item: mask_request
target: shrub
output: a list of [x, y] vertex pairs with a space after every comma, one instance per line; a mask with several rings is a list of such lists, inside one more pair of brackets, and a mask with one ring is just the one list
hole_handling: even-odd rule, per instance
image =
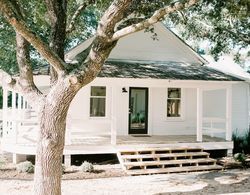
[[0, 157], [0, 169], [5, 163], [4, 159]]
[[6, 164], [7, 164], [8, 160], [6, 156], [0, 152], [0, 167]]
[[94, 171], [94, 167], [92, 163], [85, 161], [84, 161], [80, 167], [80, 171], [85, 172], [93, 172]]
[[246, 155], [241, 153], [237, 153], [234, 155], [234, 159], [239, 162], [244, 163], [246, 160]]
[[33, 173], [34, 171], [34, 165], [29, 161], [24, 161], [26, 162], [22, 162], [18, 164], [17, 164], [16, 168], [19, 173], [25, 173], [23, 172], [29, 173]]
[[235, 154], [237, 153], [250, 154], [250, 129], [243, 135], [238, 135], [238, 132], [233, 133], [232, 139], [234, 143], [234, 147], [233, 152]]

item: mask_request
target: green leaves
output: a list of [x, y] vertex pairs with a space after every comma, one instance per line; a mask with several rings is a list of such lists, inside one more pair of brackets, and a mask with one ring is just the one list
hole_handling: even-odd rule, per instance
[[[233, 50], [237, 50], [235, 59], [240, 60], [240, 56], [241, 50], [248, 49], [250, 41], [250, 30], [249, 26], [250, 20], [250, 0], [229, 0], [225, 1], [217, 0], [201, 0], [201, 2], [189, 9], [180, 11], [167, 16], [166, 22], [169, 27], [177, 29], [180, 33], [181, 37], [186, 40], [196, 42], [198, 48], [199, 42], [207, 41], [209, 44], [209, 51], [216, 59], [223, 53], [228, 53]], [[99, 21], [104, 12], [113, 1], [109, 0], [68, 0], [68, 5], [67, 18], [69, 22], [76, 11], [82, 3], [87, 3], [86, 8], [80, 13], [75, 22], [75, 29], [67, 35], [65, 47], [65, 51], [75, 46], [81, 42], [94, 35]], [[18, 0], [21, 7], [25, 20], [30, 28], [48, 44], [49, 44], [50, 29], [49, 28], [47, 13], [43, 0]], [[0, 67], [11, 73], [17, 73], [15, 46], [15, 32], [12, 27], [7, 24], [3, 17], [0, 16]], [[160, 1], [152, 0], [134, 0], [126, 16], [132, 14], [137, 17], [146, 17], [150, 16], [158, 9], [177, 2], [177, 0], [164, 0]], [[32, 47], [31, 52], [32, 63], [38, 66], [46, 64], [39, 56]]]
[[4, 20], [2, 16], [0, 16], [0, 68], [11, 73], [13, 73], [17, 72], [16, 58], [15, 47], [15, 33], [11, 26], [7, 24]]
[[194, 41], [193, 40], [201, 42], [205, 40], [209, 42], [209, 51], [216, 59], [224, 53], [230, 53], [233, 49], [235, 54], [239, 56], [242, 50], [250, 49], [248, 47], [250, 43], [250, 30], [249, 26], [250, 20], [250, 2], [247, 0], [229, 0], [225, 1], [213, 0], [202, 0], [200, 3], [190, 9], [185, 10], [181, 13], [175, 13], [168, 17], [167, 20], [168, 25], [173, 26], [179, 30], [182, 38], [187, 40]]

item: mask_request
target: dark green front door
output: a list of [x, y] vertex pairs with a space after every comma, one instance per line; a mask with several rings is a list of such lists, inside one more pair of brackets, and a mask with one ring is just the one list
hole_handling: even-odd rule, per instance
[[131, 87], [129, 91], [129, 134], [147, 134], [148, 132], [148, 88], [141, 88]]

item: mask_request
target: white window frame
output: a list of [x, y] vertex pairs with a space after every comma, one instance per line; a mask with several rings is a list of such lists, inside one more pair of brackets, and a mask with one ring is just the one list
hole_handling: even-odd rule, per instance
[[[185, 100], [184, 102], [185, 97], [184, 99], [185, 94], [184, 89], [180, 87], [168, 87], [166, 90], [165, 106], [166, 110], [165, 114], [167, 122], [168, 121], [183, 121], [185, 118], [184, 112], [185, 108], [185, 102], [184, 104]], [[180, 101], [181, 108], [180, 113], [180, 117], [170, 117], [166, 114], [169, 114], [167, 113], [168, 99], [179, 99]], [[179, 88], [181, 92], [181, 97], [179, 98], [168, 98], [168, 89], [171, 88]]]
[[[100, 85], [96, 86], [98, 85], [94, 86], [90, 86], [89, 96], [90, 96], [89, 98], [89, 117], [95, 119], [102, 119], [107, 117], [107, 86], [102, 86]], [[103, 116], [91, 116], [90, 114], [91, 114], [90, 110], [91, 112], [90, 108], [91, 110], [91, 98], [98, 98], [103, 99], [104, 97], [105, 101], [105, 115]], [[92, 96], [91, 93], [92, 87], [105, 87], [105, 96]]]

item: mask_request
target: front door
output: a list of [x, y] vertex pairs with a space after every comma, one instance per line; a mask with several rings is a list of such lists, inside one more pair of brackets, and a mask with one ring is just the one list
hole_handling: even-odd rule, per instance
[[131, 87], [129, 91], [129, 134], [147, 134], [148, 132], [148, 106], [148, 88], [141, 88]]

